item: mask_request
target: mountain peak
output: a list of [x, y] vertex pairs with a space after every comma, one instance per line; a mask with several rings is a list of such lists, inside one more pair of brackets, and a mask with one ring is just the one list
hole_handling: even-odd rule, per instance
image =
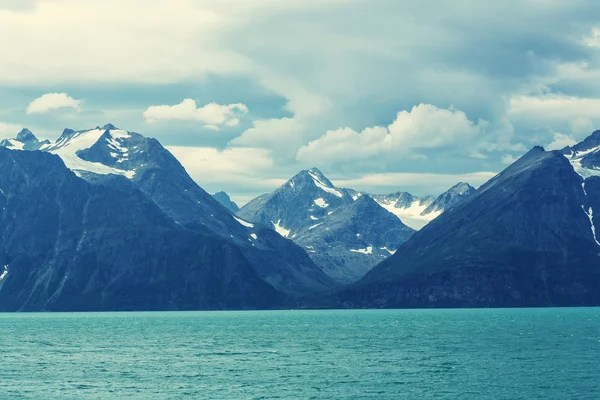
[[35, 135], [28, 129], [27, 128], [23, 128], [17, 135], [16, 140], [17, 140], [24, 143], [26, 142], [33, 141], [37, 141], [37, 139]]
[[230, 197], [226, 192], [223, 191], [219, 191], [211, 196], [226, 208], [233, 213], [235, 213], [239, 211], [239, 207], [236, 203], [232, 201]]
[[472, 186], [465, 182], [460, 182], [452, 186], [448, 191], [448, 192], [455, 193], [460, 195], [469, 193], [476, 190], [472, 187]]
[[113, 124], [109, 123], [108, 123], [101, 128], [104, 130], [115, 130], [119, 128], [116, 128]]

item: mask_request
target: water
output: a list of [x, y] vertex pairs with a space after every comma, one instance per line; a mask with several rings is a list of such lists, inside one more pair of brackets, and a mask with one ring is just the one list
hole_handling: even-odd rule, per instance
[[164, 399], [194, 398], [211, 399], [563, 399], [600, 399], [600, 308], [583, 309], [310, 311], [39, 314], [0, 314], [0, 398], [71, 399], [111, 399], [115, 398]]

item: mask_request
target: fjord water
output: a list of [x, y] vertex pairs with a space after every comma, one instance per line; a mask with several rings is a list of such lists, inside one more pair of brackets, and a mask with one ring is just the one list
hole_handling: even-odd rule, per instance
[[289, 311], [134, 313], [82, 313], [0, 314], [0, 398], [77, 399], [138, 398], [174, 399], [185, 398], [222, 399], [594, 399], [600, 398], [600, 308], [558, 309], [405, 310]]

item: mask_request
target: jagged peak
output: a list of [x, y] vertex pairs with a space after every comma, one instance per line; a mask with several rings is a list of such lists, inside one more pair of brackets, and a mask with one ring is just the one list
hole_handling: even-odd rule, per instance
[[452, 186], [447, 192], [449, 192], [463, 194], [470, 191], [474, 191], [475, 189], [474, 187], [469, 184], [465, 182], [458, 182], [458, 183]]
[[38, 140], [34, 134], [28, 129], [27, 128], [23, 128], [17, 135], [15, 139], [21, 142], [35, 141], [39, 141]]
[[101, 129], [106, 130], [117, 130], [118, 128], [113, 125], [114, 124], [108, 123], [104, 125]]

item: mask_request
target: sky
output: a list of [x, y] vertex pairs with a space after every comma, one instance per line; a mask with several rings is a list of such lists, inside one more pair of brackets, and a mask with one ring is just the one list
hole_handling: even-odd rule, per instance
[[25, 126], [41, 138], [56, 139], [64, 128], [83, 129], [109, 124], [156, 138], [180, 160], [194, 179], [209, 192], [226, 191], [241, 205], [259, 194], [271, 191], [302, 169], [317, 167], [338, 186], [380, 193], [408, 191], [416, 195], [437, 194], [461, 180], [479, 186], [535, 145], [555, 150], [583, 139], [600, 126], [600, 8], [595, 0], [507, 0], [500, 2], [473, 0], [195, 0], [0, 0], [0, 137], [12, 137]]

